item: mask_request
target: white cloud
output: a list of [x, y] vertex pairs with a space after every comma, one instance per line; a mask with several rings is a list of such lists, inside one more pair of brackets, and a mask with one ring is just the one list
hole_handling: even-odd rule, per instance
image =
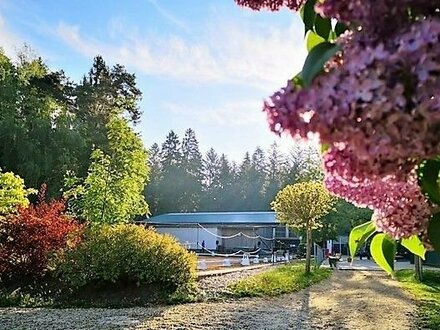
[[165, 9], [156, 1], [158, 0], [147, 0], [162, 16], [175, 25], [180, 28], [188, 32], [189, 30], [188, 26], [182, 21], [180, 20]]
[[267, 92], [275, 89], [282, 85], [298, 71], [304, 60], [305, 54], [301, 33], [297, 31], [299, 25], [293, 24], [287, 29], [276, 28], [255, 30], [255, 27], [227, 21], [209, 21], [200, 35], [185, 39], [177, 35], [147, 37], [128, 31], [119, 31], [119, 42], [115, 43], [113, 37], [111, 42], [95, 39], [87, 35], [77, 26], [60, 23], [57, 28], [56, 33], [69, 47], [85, 56], [90, 57], [101, 54], [111, 61], [122, 63], [143, 73], [186, 82], [199, 83], [235, 83], [249, 85], [263, 89]]
[[18, 49], [23, 46], [23, 40], [16, 34], [11, 31], [7, 25], [7, 24], [4, 18], [0, 12], [0, 46], [5, 52], [8, 56], [13, 57], [15, 56], [17, 49]]

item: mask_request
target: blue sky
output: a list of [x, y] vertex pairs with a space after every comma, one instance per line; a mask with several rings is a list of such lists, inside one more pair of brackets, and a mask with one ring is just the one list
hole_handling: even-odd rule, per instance
[[0, 45], [10, 57], [25, 43], [29, 44], [37, 54], [42, 56], [52, 69], [62, 69], [76, 81], [89, 70], [94, 56], [100, 54], [111, 65], [118, 63], [125, 65], [129, 71], [136, 74], [139, 86], [143, 93], [141, 108], [144, 113], [142, 121], [135, 129], [141, 133], [146, 146], [163, 141], [171, 128], [181, 137], [188, 126], [195, 129], [203, 152], [212, 147], [238, 161], [247, 150], [251, 151], [258, 145], [266, 148], [275, 140], [286, 150], [294, 143], [288, 138], [279, 138], [269, 131], [261, 109], [263, 99], [270, 95], [301, 69], [306, 53], [304, 45], [302, 24], [295, 13], [284, 11], [277, 13], [255, 12], [236, 6], [233, 0], [129, 0], [122, 1], [58, 0], [0, 0]]

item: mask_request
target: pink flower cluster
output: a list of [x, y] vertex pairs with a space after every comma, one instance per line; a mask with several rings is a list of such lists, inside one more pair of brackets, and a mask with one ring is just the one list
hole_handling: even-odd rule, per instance
[[307, 138], [311, 133], [318, 134], [321, 142], [330, 145], [331, 149], [325, 156], [326, 184], [330, 191], [350, 201], [374, 209], [377, 228], [397, 238], [406, 237], [424, 232], [430, 217], [430, 205], [421, 192], [414, 177], [414, 168], [422, 160], [440, 154], [439, 134], [440, 130], [440, 19], [437, 14], [411, 21], [409, 17], [397, 29], [391, 28], [387, 33], [387, 38], [374, 36], [381, 26], [385, 29], [389, 22], [382, 22], [382, 13], [407, 16], [409, 6], [421, 12], [431, 5], [428, 1], [404, 0], [404, 14], [400, 2], [389, 0], [373, 2], [379, 7], [373, 8], [372, 2], [356, 0], [326, 0], [322, 5], [318, 5], [324, 14], [348, 23], [358, 22], [363, 28], [341, 37], [339, 41], [342, 47], [342, 59], [326, 67], [326, 71], [314, 79], [310, 87], [300, 88], [290, 81], [287, 86], [274, 94], [264, 105], [271, 128], [276, 132], [289, 132], [292, 136]]
[[328, 190], [338, 196], [345, 198], [360, 207], [368, 207], [374, 210], [374, 217], [377, 230], [386, 232], [397, 239], [423, 233], [427, 226], [430, 216], [430, 205], [420, 190], [414, 172], [409, 173], [406, 180], [402, 180], [393, 175], [381, 176], [356, 176], [353, 171], [357, 160], [354, 154], [345, 149], [339, 150], [333, 148], [324, 155], [324, 164], [326, 169], [325, 184]]
[[[415, 16], [425, 16], [430, 13], [433, 13], [439, 5], [436, 1], [428, 0], [401, 0], [397, 2], [393, 0], [367, 1], [359, 0], [326, 0], [324, 1], [317, 1], [316, 8], [317, 12], [326, 17], [336, 18], [340, 22], [344, 23], [357, 28], [361, 27], [370, 38], [379, 39], [385, 39], [397, 31], [411, 23]], [[411, 11], [411, 15], [407, 14]]]
[[303, 0], [234, 0], [238, 5], [248, 7], [254, 10], [267, 9], [273, 11], [277, 11], [282, 7], [286, 7], [292, 10], [297, 10], [307, 1]]

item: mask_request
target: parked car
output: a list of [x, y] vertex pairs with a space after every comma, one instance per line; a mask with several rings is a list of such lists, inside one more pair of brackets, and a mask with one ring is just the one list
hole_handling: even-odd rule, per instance
[[359, 256], [360, 260], [364, 259], [362, 258], [367, 258], [369, 261], [371, 258], [371, 256], [370, 251], [368, 247], [364, 246], [365, 247], [362, 247], [359, 251], [357, 255]]

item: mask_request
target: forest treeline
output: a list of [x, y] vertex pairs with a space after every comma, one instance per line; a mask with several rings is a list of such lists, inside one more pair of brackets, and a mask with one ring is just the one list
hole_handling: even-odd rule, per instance
[[[141, 166], [140, 161], [145, 165], [144, 149], [142, 142], [132, 127], [140, 121], [141, 115], [139, 105], [142, 95], [136, 84], [136, 77], [119, 64], [108, 66], [100, 55], [95, 58], [88, 73], [84, 75], [80, 82], [75, 83], [62, 71], [51, 71], [41, 58], [31, 56], [26, 48], [14, 62], [0, 50], [0, 167], [3, 172], [12, 172], [23, 178], [26, 186], [38, 189], [43, 183], [47, 184], [47, 194], [49, 198], [65, 197], [72, 198], [72, 194], [82, 206], [88, 205], [94, 216], [82, 215], [84, 219], [97, 218], [101, 221], [113, 222], [114, 213], [126, 217], [127, 207], [134, 200], [143, 203], [138, 196], [145, 182], [144, 194], [151, 215], [169, 212], [222, 211], [261, 211], [270, 210], [270, 205], [279, 190], [289, 184], [323, 178], [318, 153], [314, 147], [297, 146], [287, 154], [281, 153], [275, 142], [267, 151], [258, 147], [252, 152], [247, 152], [239, 162], [232, 161], [227, 154], [220, 154], [212, 149], [202, 155], [194, 129], [187, 129], [181, 140], [172, 130], [160, 145], [155, 142], [148, 151], [148, 167]], [[370, 211], [360, 210], [348, 203], [340, 201], [337, 212], [328, 217], [330, 230], [339, 232], [368, 216]], [[143, 206], [128, 213], [142, 215], [148, 208]], [[347, 219], [340, 229], [340, 218]], [[122, 198], [127, 204], [118, 203]], [[105, 208], [113, 211], [102, 212]], [[76, 204], [68, 203], [69, 207]]]
[[24, 49], [18, 56], [17, 60], [13, 61], [0, 50], [0, 166], [3, 171], [12, 171], [23, 178], [27, 186], [37, 188], [46, 183], [48, 188], [47, 195], [52, 198], [61, 197], [66, 173], [71, 172], [81, 178], [86, 177], [91, 161], [92, 150], [99, 149], [106, 153], [109, 147], [107, 127], [111, 120], [115, 118], [123, 119], [127, 124], [136, 124], [140, 119], [139, 102], [142, 94], [136, 85], [135, 75], [127, 72], [123, 66], [119, 65], [109, 67], [100, 55], [95, 58], [89, 71], [78, 84], [73, 82], [61, 71], [51, 71], [41, 58], [30, 55], [28, 50]]
[[160, 146], [156, 143], [152, 145], [149, 151], [150, 183], [146, 186], [145, 195], [153, 215], [170, 212], [219, 211], [265, 211], [270, 210], [270, 205], [278, 191], [288, 184], [318, 179], [322, 176], [319, 155], [315, 147], [307, 146], [299, 146], [294, 148], [287, 154], [282, 153], [275, 142], [267, 150], [257, 147], [252, 153], [246, 152], [239, 163], [230, 160], [226, 154], [220, 154], [212, 148], [202, 155], [194, 129], [188, 128], [181, 140], [174, 131], [170, 131], [165, 140]]

